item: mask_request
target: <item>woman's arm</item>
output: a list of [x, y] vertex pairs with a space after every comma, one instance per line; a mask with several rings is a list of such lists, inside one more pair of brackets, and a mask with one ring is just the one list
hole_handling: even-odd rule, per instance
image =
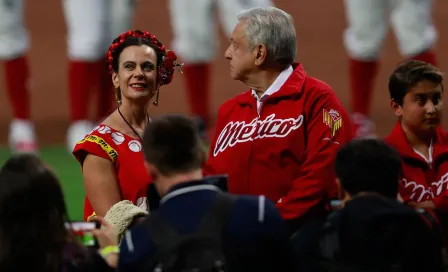
[[115, 204], [121, 201], [121, 197], [119, 185], [116, 175], [114, 166], [112, 162], [106, 159], [90, 154], [86, 156], [83, 165], [83, 170], [84, 184], [87, 196], [97, 216], [98, 215], [104, 217], [109, 209]]

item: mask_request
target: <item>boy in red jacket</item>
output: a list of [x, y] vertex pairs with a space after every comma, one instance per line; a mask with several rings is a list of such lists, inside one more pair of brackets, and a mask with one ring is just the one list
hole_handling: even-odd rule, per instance
[[448, 138], [441, 126], [441, 122], [443, 107], [443, 75], [437, 68], [428, 63], [413, 60], [401, 63], [390, 76], [389, 83], [389, 89], [391, 100], [391, 106], [398, 120], [390, 135], [384, 140], [396, 148], [402, 156], [402, 178], [400, 182], [400, 194], [404, 202], [409, 205], [421, 208], [430, 208], [448, 212], [448, 199], [447, 195], [448, 181]]
[[264, 195], [276, 204], [283, 218], [291, 223], [291, 231], [295, 230], [311, 217], [325, 213], [329, 198], [337, 195], [337, 188], [333, 169], [334, 157], [340, 146], [352, 138], [351, 126], [347, 112], [331, 88], [323, 82], [306, 75], [302, 65], [294, 62], [296, 54], [296, 33], [291, 16], [277, 7], [248, 9], [238, 15], [239, 22], [231, 35], [231, 44], [226, 51], [225, 56], [230, 62], [231, 77], [244, 83], [251, 89], [224, 103], [219, 109], [215, 136], [212, 143], [208, 160], [203, 170], [205, 175], [229, 174], [228, 187], [230, 193], [243, 194]]

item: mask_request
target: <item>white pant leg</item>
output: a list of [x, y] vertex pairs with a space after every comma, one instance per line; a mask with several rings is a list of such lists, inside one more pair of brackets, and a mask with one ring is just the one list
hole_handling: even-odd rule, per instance
[[24, 25], [24, 0], [0, 0], [0, 59], [9, 60], [24, 55], [29, 48], [29, 37]]
[[108, 10], [107, 5], [110, 0], [64, 0], [63, 4], [68, 30], [68, 54], [71, 60], [92, 61], [96, 61], [105, 57], [108, 45], [106, 41], [108, 37], [107, 14]]
[[218, 9], [221, 23], [225, 32], [227, 36], [230, 36], [234, 28], [238, 21], [237, 18], [237, 14], [242, 11], [250, 8], [257, 7], [263, 7], [274, 6], [271, 0], [218, 0], [217, 5], [218, 3]]
[[109, 12], [108, 17], [109, 35], [107, 38], [106, 43], [107, 49], [112, 42], [117, 36], [126, 31], [131, 30], [135, 16], [135, 12], [137, 0], [108, 0], [108, 6]]
[[344, 33], [344, 45], [349, 56], [355, 59], [362, 60], [373, 60], [377, 58], [383, 44], [384, 38], [388, 28], [387, 12], [388, 6], [387, 0], [345, 0], [345, 7], [348, 26]]
[[173, 50], [188, 64], [194, 63], [209, 62], [213, 59], [216, 52], [217, 40], [217, 30], [213, 12], [214, 0], [170, 0], [169, 5], [170, 17], [174, 36], [173, 45]]
[[391, 23], [398, 42], [400, 51], [404, 56], [409, 57], [420, 53], [432, 47], [437, 40], [438, 36], [437, 31], [434, 25], [431, 17], [432, 7], [432, 0], [393, 0], [391, 3]]

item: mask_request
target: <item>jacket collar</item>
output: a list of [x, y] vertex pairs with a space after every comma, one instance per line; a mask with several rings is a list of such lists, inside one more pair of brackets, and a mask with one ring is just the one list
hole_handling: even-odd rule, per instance
[[[272, 95], [278, 91], [285, 83], [294, 71], [294, 70], [291, 64], [285, 69], [283, 70], [272, 84], [263, 94], [260, 98], [260, 102], [261, 101]], [[253, 96], [258, 100], [258, 96], [255, 90], [251, 90]]]
[[221, 190], [217, 187], [209, 183], [205, 180], [196, 180], [194, 181], [185, 182], [175, 185], [170, 188], [169, 192], [160, 200], [160, 204], [162, 204], [171, 199], [177, 196], [182, 195], [188, 193], [205, 190], [217, 191]]
[[[279, 87], [278, 91], [273, 90], [270, 96], [265, 99], [268, 100], [274, 98], [282, 97], [291, 96], [295, 94], [299, 94], [301, 91], [307, 75], [303, 67], [300, 63], [294, 63], [290, 66], [292, 66], [293, 70], [291, 74], [281, 86], [277, 86]], [[255, 98], [253, 97], [252, 90], [250, 90], [241, 95], [236, 98], [240, 104], [250, 104], [254, 102]], [[287, 72], [287, 70], [284, 70], [269, 88], [273, 87], [274, 83], [279, 80], [279, 78], [282, 74]]]
[[[398, 150], [402, 157], [405, 157], [419, 160], [420, 161], [424, 161], [414, 150], [408, 140], [402, 128], [400, 121], [397, 121], [390, 135], [385, 138], [386, 141]], [[436, 130], [436, 133], [433, 140], [433, 162], [438, 157], [443, 154], [448, 153], [447, 137], [446, 133], [440, 125]]]

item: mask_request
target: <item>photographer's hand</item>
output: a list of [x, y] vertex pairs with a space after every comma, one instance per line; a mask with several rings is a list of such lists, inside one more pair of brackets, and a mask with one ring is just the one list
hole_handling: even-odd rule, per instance
[[409, 202], [408, 205], [415, 208], [421, 208], [425, 209], [428, 208], [435, 209], [435, 206], [433, 201], [426, 201], [418, 203], [414, 202]]
[[118, 263], [118, 256], [119, 252], [118, 241], [118, 237], [117, 233], [112, 225], [102, 217], [98, 216], [94, 219], [100, 223], [102, 228], [93, 230], [93, 234], [96, 238], [98, 242], [99, 246], [99, 252], [111, 268], [116, 268]]

